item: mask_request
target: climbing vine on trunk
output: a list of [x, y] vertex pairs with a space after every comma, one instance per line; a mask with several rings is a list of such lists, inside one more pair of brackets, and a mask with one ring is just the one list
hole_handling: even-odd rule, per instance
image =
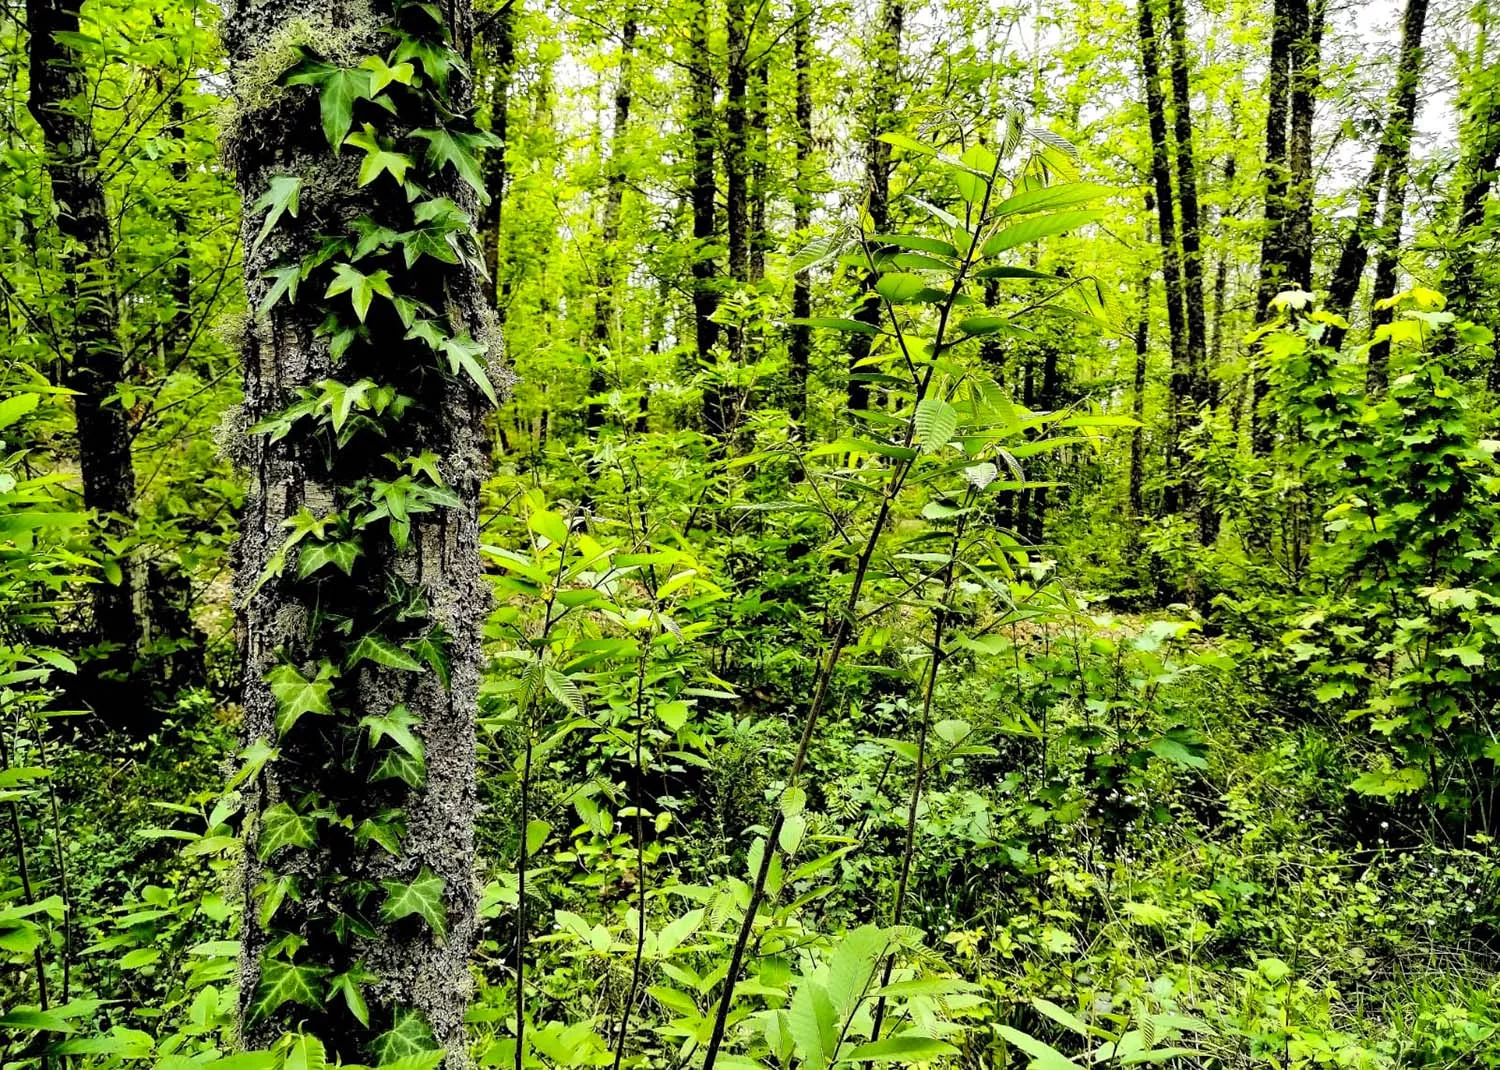
[[486, 324], [482, 254], [473, 216], [484, 192], [479, 153], [495, 143], [469, 119], [468, 6], [401, 0], [372, 4], [369, 18], [329, 17], [304, 0], [238, 6], [225, 25], [241, 112], [229, 146], [246, 200], [246, 273], [256, 318], [245, 341], [247, 464], [253, 479], [240, 548], [239, 616], [245, 664], [246, 919], [242, 936], [241, 1029], [244, 1044], [264, 1047], [295, 1028], [345, 1062], [434, 1064], [461, 1044], [478, 899], [473, 873], [474, 723], [483, 599], [477, 540], [477, 497], [485, 466], [480, 434], [484, 402], [495, 402], [497, 340]]

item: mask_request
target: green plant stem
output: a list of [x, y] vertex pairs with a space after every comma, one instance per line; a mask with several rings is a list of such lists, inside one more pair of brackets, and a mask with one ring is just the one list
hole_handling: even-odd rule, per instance
[[[971, 487], [964, 501], [965, 511], [956, 524], [943, 577], [943, 591], [938, 608], [935, 612], [928, 671], [924, 691], [913, 783], [909, 798], [903, 850], [896, 894], [892, 907], [891, 926], [900, 925], [908, 888], [914, 853], [918, 810], [926, 772], [926, 760], [936, 683], [943, 658], [943, 637], [953, 598], [955, 566], [976, 494]], [[886, 1011], [886, 999], [881, 995], [874, 1011], [871, 1038], [878, 1040]], [[890, 983], [897, 957], [893, 953], [885, 956], [881, 985], [882, 989]]]
[[[859, 556], [850, 591], [837, 625], [808, 707], [793, 764], [787, 777], [786, 791], [797, 784], [806, 762], [809, 747], [829, 694], [832, 678], [847, 644], [856, 617], [858, 600], [882, 531], [916, 458], [899, 461], [892, 471], [867, 540]], [[713, 1070], [721, 1047], [743, 959], [765, 891], [771, 863], [785, 818], [784, 810], [777, 807], [728, 966], [702, 1070]], [[939, 315], [931, 361], [917, 379], [914, 405], [920, 405], [929, 390], [936, 368], [937, 358], [944, 350], [947, 324], [977, 250], [982, 246], [981, 235], [973, 236]], [[883, 300], [896, 332], [897, 341], [909, 365], [915, 371], [892, 304]], [[985, 220], [999, 165], [998, 159], [986, 188], [978, 219]], [[915, 407], [905, 429], [903, 447], [910, 450], [916, 434]], [[868, 242], [865, 256], [870, 257]]]
[[[35, 901], [30, 875], [18, 803], [13, 800], [9, 804], [9, 809], [23, 903], [29, 906]], [[39, 997], [38, 1006], [43, 1011], [48, 1010], [50, 1005], [45, 970], [45, 962], [41, 945], [37, 945], [33, 953]], [[8, 771], [11, 767], [10, 753], [5, 733], [0, 730], [0, 772]], [[42, 1063], [44, 1067], [49, 1063], [45, 1056]]]

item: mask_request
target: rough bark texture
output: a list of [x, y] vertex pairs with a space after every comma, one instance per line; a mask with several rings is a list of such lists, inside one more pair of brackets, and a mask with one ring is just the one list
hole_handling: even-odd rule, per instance
[[[85, 507], [96, 512], [110, 537], [126, 538], [135, 526], [135, 485], [131, 451], [133, 435], [125, 408], [117, 401], [106, 401], [128, 374], [119, 334], [119, 316], [111, 261], [112, 231], [88, 110], [87, 87], [82, 68], [64, 36], [80, 32], [76, 4], [67, 0], [27, 0], [26, 10], [30, 44], [30, 87], [28, 107], [42, 130], [58, 228], [63, 238], [57, 255], [73, 299], [69, 356], [59, 372], [62, 384], [74, 391], [77, 448]], [[93, 637], [112, 648], [100, 666], [104, 674], [116, 678], [129, 675], [146, 637], [144, 574], [135, 554], [121, 562], [122, 582], [94, 584], [92, 591]], [[104, 689], [92, 694], [109, 724], [140, 732], [152, 727], [145, 702]]]
[[611, 354], [611, 337], [615, 317], [614, 294], [617, 278], [619, 220], [623, 202], [626, 174], [622, 159], [632, 100], [631, 72], [632, 58], [638, 26], [632, 12], [624, 18], [621, 35], [620, 57], [614, 101], [613, 121], [606, 165], [606, 181], [599, 247], [600, 253], [595, 282], [594, 348], [590, 387], [591, 396], [587, 409], [587, 426], [592, 432], [603, 426], [605, 406], [600, 397], [608, 388], [606, 363]]
[[1206, 353], [1207, 349], [1202, 242], [1192, 118], [1184, 0], [1168, 0], [1171, 49], [1170, 77], [1173, 103], [1173, 139], [1177, 172], [1177, 190], [1181, 221], [1182, 260], [1189, 383], [1189, 396], [1194, 404], [1200, 404], [1207, 399]]
[[[1139, 284], [1141, 308], [1134, 332], [1134, 360], [1132, 384], [1132, 416], [1138, 423], [1131, 436], [1128, 484], [1128, 506], [1131, 522], [1138, 526], [1144, 518], [1143, 490], [1144, 474], [1145, 422], [1145, 395], [1149, 349], [1149, 326], [1151, 315], [1151, 269], [1145, 265]], [[1155, 208], [1154, 196], [1149, 192], [1145, 196], [1145, 243], [1148, 247], [1153, 241], [1152, 218]]]
[[1289, 179], [1288, 166], [1288, 127], [1290, 76], [1290, 38], [1294, 19], [1292, 9], [1306, 0], [1275, 0], [1269, 49], [1267, 83], [1267, 119], [1262, 180], [1265, 187], [1261, 261], [1256, 306], [1256, 323], [1264, 322], [1268, 316], [1271, 301], [1282, 288], [1285, 280], [1285, 269], [1283, 221], [1286, 213], [1286, 196]]
[[[726, 78], [724, 164], [725, 178], [725, 217], [729, 283], [732, 288], [743, 285], [749, 278], [749, 173], [747, 113], [748, 109], [748, 52], [750, 45], [750, 30], [746, 17], [745, 0], [728, 0], [726, 7], [727, 74]], [[730, 325], [726, 332], [731, 362], [738, 366], [744, 360], [745, 330], [737, 325]], [[731, 428], [722, 425], [718, 430], [725, 433]]]
[[[795, 87], [794, 128], [796, 175], [793, 192], [793, 226], [799, 237], [805, 234], [811, 220], [811, 196], [808, 188], [812, 151], [812, 119], [810, 37], [811, 0], [796, 0], [793, 12], [793, 56]], [[790, 328], [788, 351], [791, 385], [788, 409], [793, 420], [800, 424], [805, 419], [811, 344], [811, 328], [804, 324], [793, 324]], [[809, 272], [803, 271], [794, 278], [792, 298], [792, 317], [806, 319], [811, 313], [811, 280]]]
[[[903, 0], [882, 0], [880, 21], [873, 46], [865, 149], [867, 210], [871, 230], [876, 234], [889, 232], [889, 177], [892, 148], [878, 137], [893, 130], [897, 105], [900, 56], [905, 10]], [[850, 377], [847, 389], [847, 406], [852, 411], [861, 411], [869, 407], [869, 387], [867, 382], [857, 377], [863, 370], [859, 366], [870, 353], [872, 336], [862, 333], [852, 333], [849, 344]], [[870, 271], [862, 280], [862, 300], [853, 317], [861, 322], [872, 325], [879, 323], [882, 307], [873, 290], [878, 274]]]
[[1326, 0], [1313, 0], [1310, 7], [1305, 0], [1299, 0], [1290, 55], [1290, 102], [1287, 139], [1288, 184], [1284, 231], [1284, 269], [1288, 283], [1302, 289], [1310, 289], [1312, 282], [1313, 252], [1313, 203], [1315, 188], [1313, 165], [1313, 128], [1316, 98], [1320, 80], [1321, 44], [1325, 19]]
[[[305, 420], [277, 442], [262, 434], [243, 435], [236, 446], [250, 482], [237, 550], [237, 630], [244, 663], [246, 740], [276, 740], [276, 705], [265, 674], [287, 658], [306, 672], [334, 641], [327, 613], [346, 614], [357, 637], [377, 630], [397, 642], [435, 625], [446, 633], [451, 682], [446, 689], [435, 672], [404, 672], [365, 661], [342, 675], [353, 691], [351, 715], [383, 714], [399, 703], [419, 717], [427, 768], [424, 790], [407, 789], [400, 781], [370, 782], [361, 766], [333, 752], [335, 718], [306, 716], [280, 741], [280, 756], [246, 786], [247, 825], [241, 972], [242, 1044], [260, 1047], [301, 1022], [346, 1061], [369, 1062], [367, 1043], [403, 1009], [420, 1012], [441, 1046], [459, 1052], [470, 985], [468, 961], [477, 930], [479, 887], [474, 868], [475, 716], [486, 593], [478, 552], [478, 489], [486, 471], [481, 399], [467, 382], [436, 373], [431, 354], [406, 341], [390, 304], [376, 301], [366, 321], [372, 338], [336, 362], [315, 331], [325, 312], [314, 299], [279, 305], [250, 324], [244, 342], [245, 427], [281, 411], [308, 385], [330, 376], [351, 377], [350, 366], [415, 398], [415, 404], [386, 436], [330, 452]], [[345, 64], [389, 47], [376, 30], [392, 17], [392, 4], [380, 0], [241, 0], [227, 4], [223, 28], [238, 114], [226, 148], [247, 206], [255, 202], [275, 174], [302, 176], [301, 214], [283, 219], [266, 243], [246, 256], [245, 273], [252, 308], [267, 294], [267, 268], [298, 261], [319, 246], [318, 234], [342, 234], [361, 213], [396, 227], [409, 226], [410, 205], [393, 183], [357, 184], [358, 153], [334, 154], [321, 134], [317, 93], [308, 88], [278, 89], [273, 82], [288, 63], [288, 33], [310, 33], [326, 55]], [[430, 449], [461, 506], [413, 515], [409, 546], [399, 551], [388, 540], [359, 559], [350, 578], [322, 588], [295, 579], [294, 570], [256, 586], [287, 533], [282, 523], [305, 506], [316, 515], [341, 507], [340, 491], [367, 475], [388, 477], [379, 455], [383, 450], [414, 454]], [[364, 1029], [335, 995], [319, 1010], [291, 1003], [256, 1021], [250, 1012], [269, 938], [258, 917], [257, 885], [272, 875], [294, 875], [303, 881], [304, 899], [281, 906], [274, 927], [307, 940], [298, 958], [333, 968], [360, 963], [376, 977], [364, 987], [373, 1021]], [[311, 785], [357, 824], [366, 809], [397, 805], [406, 814], [399, 858], [323, 823], [315, 847], [256, 860], [261, 814], [278, 801], [292, 801]], [[414, 918], [375, 926], [376, 936], [337, 940], [335, 901], [309, 889], [388, 879], [409, 883], [426, 866], [444, 880], [445, 938]], [[480, 276], [461, 267], [403, 270], [398, 252], [390, 260], [392, 286], [437, 308], [497, 351]], [[443, 7], [461, 56], [469, 53], [470, 14], [467, 2], [450, 0]], [[473, 216], [478, 206], [447, 170], [429, 182]], [[393, 582], [417, 616], [392, 619], [388, 600]], [[382, 120], [397, 136], [433, 115]], [[243, 245], [252, 248], [260, 217], [247, 211]], [[453, 97], [466, 108], [470, 89], [459, 83]]]

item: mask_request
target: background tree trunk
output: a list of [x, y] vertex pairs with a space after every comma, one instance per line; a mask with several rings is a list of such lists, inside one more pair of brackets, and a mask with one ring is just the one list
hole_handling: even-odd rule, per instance
[[[321, 423], [299, 418], [280, 436], [252, 432], [240, 444], [250, 483], [237, 552], [237, 629], [244, 663], [244, 728], [249, 745], [276, 745], [280, 754], [245, 784], [246, 842], [241, 967], [241, 1042], [260, 1047], [299, 1027], [322, 1038], [340, 1060], [374, 1064], [380, 1037], [395, 1029], [418, 1047], [443, 1047], [460, 1058], [479, 893], [474, 867], [475, 717], [486, 594], [478, 553], [478, 490], [488, 469], [480, 397], [467, 378], [450, 375], [428, 344], [406, 334], [394, 300], [373, 296], [361, 335], [336, 359], [320, 326], [329, 315], [352, 324], [349, 295], [323, 297], [333, 266], [313, 267], [296, 295], [254, 318], [244, 338], [244, 413], [247, 424], [273, 419], [306, 391], [326, 390], [328, 381], [363, 377], [413, 399], [399, 418], [383, 419], [339, 449]], [[227, 5], [223, 30], [239, 112], [226, 149], [247, 206], [255, 206], [277, 175], [302, 178], [300, 213], [283, 213], [266, 242], [254, 248], [265, 206], [247, 208], [244, 224], [245, 274], [252, 309], [266, 299], [272, 268], [303, 263], [359, 218], [400, 232], [415, 225], [407, 188], [390, 174], [361, 185], [359, 152], [331, 148], [320, 119], [319, 90], [308, 85], [266, 90], [265, 59], [290, 25], [329, 26], [325, 0], [241, 0]], [[418, 128], [441, 127], [469, 137], [469, 86], [459, 60], [470, 53], [471, 11], [464, 0], [449, 0], [442, 10], [451, 51], [439, 44], [427, 8], [372, 0], [360, 18], [335, 7], [336, 62], [354, 69], [364, 56], [391, 53], [385, 24], [417, 27], [426, 46], [452, 58], [446, 102], [437, 105], [430, 58], [421, 88], [391, 90], [395, 114], [356, 99], [353, 130], [368, 120], [412, 157], [427, 198], [448, 198], [474, 219], [477, 197], [446, 167], [423, 164]], [[479, 235], [460, 223], [466, 260], [451, 266], [426, 257], [407, 267], [400, 246], [359, 258], [360, 272], [385, 271], [392, 293], [424, 304], [445, 337], [480, 339], [481, 355], [498, 352], [479, 269]], [[405, 543], [392, 521], [351, 529], [358, 552], [347, 571], [276, 568], [293, 517], [339, 517], [367, 506], [370, 480], [393, 480], [404, 471], [425, 486], [446, 486], [453, 502], [411, 515]], [[365, 734], [363, 717], [412, 717], [426, 772], [411, 782], [383, 775], [374, 762], [394, 745]], [[290, 727], [271, 681], [323, 679], [329, 686]], [[438, 884], [434, 918], [387, 914], [393, 894], [425, 878]], [[308, 816], [311, 842], [275, 847], [272, 809]], [[313, 992], [307, 999], [276, 1003], [278, 979], [306, 967]], [[338, 982], [353, 983], [369, 1006], [364, 1024]], [[387, 643], [384, 655], [359, 654], [365, 638]], [[364, 836], [373, 823], [395, 847]], [[438, 670], [413, 671], [418, 653]]]
[[[889, 199], [890, 146], [878, 137], [894, 129], [898, 96], [898, 85], [905, 9], [903, 0], [882, 0], [880, 20], [873, 43], [865, 147], [865, 195], [870, 229], [876, 233], [888, 232], [890, 226]], [[847, 408], [853, 412], [869, 408], [869, 387], [867, 382], [855, 377], [865, 371], [858, 366], [870, 355], [872, 336], [854, 332], [849, 339], [850, 377], [847, 388]], [[853, 318], [870, 325], [878, 324], [881, 316], [881, 305], [874, 292], [876, 273], [870, 272], [861, 280], [862, 300]]]
[[487, 54], [489, 71], [489, 130], [500, 142], [486, 152], [484, 158], [485, 187], [491, 199], [482, 207], [482, 226], [490, 303], [499, 311], [502, 306], [502, 288], [499, 257], [504, 196], [508, 177], [506, 159], [511, 81], [513, 76], [515, 45], [515, 8], [513, 2], [507, 4], [488, 18], [481, 44]]
[[135, 475], [132, 462], [132, 430], [123, 404], [110, 398], [128, 375], [120, 337], [116, 284], [112, 263], [113, 235], [87, 103], [87, 87], [82, 67], [67, 38], [80, 32], [75, 0], [26, 0], [30, 55], [29, 110], [42, 130], [58, 228], [63, 238], [57, 254], [73, 300], [69, 356], [60, 363], [61, 384], [77, 392], [74, 401], [78, 458], [85, 507], [97, 513], [107, 539], [126, 541], [127, 551], [119, 556], [119, 582], [100, 581], [92, 587], [93, 638], [110, 649], [94, 671], [99, 686], [90, 688], [86, 697], [97, 705], [107, 724], [140, 734], [155, 726], [144, 694], [121, 695], [112, 684], [131, 675], [147, 638], [145, 578], [139, 555], [128, 547], [135, 531]]
[[[691, 196], [693, 249], [692, 254], [693, 299], [696, 355], [700, 368], [713, 364], [713, 348], [718, 339], [718, 325], [712, 317], [719, 304], [713, 246], [716, 235], [715, 115], [712, 61], [709, 49], [709, 19], [708, 0], [694, 0], [690, 21], [687, 65], [691, 76], [690, 136], [692, 145]], [[710, 434], [721, 435], [726, 421], [720, 391], [706, 388], [703, 400], [704, 423]]]
[[[794, 130], [796, 177], [792, 192], [793, 227], [801, 241], [811, 221], [810, 167], [813, 147], [810, 42], [811, 0], [795, 0], [793, 12], [793, 56], [795, 87]], [[808, 382], [811, 347], [811, 328], [805, 324], [794, 324], [789, 328], [788, 355], [791, 386], [788, 410], [793, 420], [801, 425], [806, 419]], [[793, 282], [792, 315], [793, 319], [805, 319], [811, 315], [811, 279], [808, 271], [798, 272]]]
[[614, 348], [611, 341], [614, 317], [614, 293], [617, 281], [618, 235], [626, 176], [623, 158], [632, 98], [631, 68], [637, 30], [636, 19], [632, 10], [625, 15], [621, 33], [620, 56], [614, 101], [613, 119], [606, 165], [606, 183], [601, 225], [598, 265], [594, 284], [595, 296], [592, 366], [586, 419], [588, 428], [595, 432], [603, 426], [605, 406], [601, 396], [610, 388], [605, 366]]

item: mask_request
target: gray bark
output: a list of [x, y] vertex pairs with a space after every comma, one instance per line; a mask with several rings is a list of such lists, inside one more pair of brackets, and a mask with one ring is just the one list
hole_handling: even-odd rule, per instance
[[[433, 354], [407, 341], [389, 306], [377, 301], [368, 318], [372, 339], [336, 362], [315, 331], [324, 314], [319, 287], [297, 304], [282, 302], [247, 328], [243, 352], [246, 426], [281, 411], [308, 383], [360, 374], [394, 386], [417, 401], [389, 434], [331, 452], [305, 419], [277, 442], [262, 434], [244, 435], [236, 444], [250, 482], [237, 549], [236, 628], [244, 665], [244, 715], [246, 740], [276, 741], [275, 704], [265, 674], [285, 659], [303, 668], [340, 649], [326, 613], [346, 614], [356, 636], [376, 631], [400, 642], [435, 626], [446, 633], [452, 685], [445, 689], [435, 672], [405, 672], [365, 663], [344, 673], [354, 708], [335, 717], [304, 716], [280, 744], [280, 756], [246, 787], [246, 851], [241, 973], [241, 1043], [261, 1047], [300, 1023], [346, 1061], [369, 1062], [368, 1041], [403, 1011], [419, 1012], [442, 1047], [459, 1052], [470, 986], [468, 961], [477, 931], [478, 882], [474, 873], [475, 716], [486, 592], [478, 552], [478, 490], [486, 471], [481, 399], [469, 383], [433, 373]], [[300, 215], [282, 222], [261, 249], [246, 254], [245, 273], [251, 308], [266, 295], [268, 267], [299, 261], [318, 246], [319, 234], [343, 233], [361, 213], [398, 229], [411, 225], [405, 194], [386, 182], [357, 185], [358, 153], [333, 154], [320, 131], [316, 90], [275, 88], [272, 47], [285, 44], [285, 28], [302, 23], [328, 31], [330, 58], [348, 63], [388, 47], [376, 30], [392, 16], [392, 4], [378, 0], [331, 7], [326, 0], [241, 0], [227, 4], [223, 29], [239, 111], [226, 148], [245, 202], [252, 205], [277, 173], [303, 178]], [[363, 477], [391, 478], [381, 452], [416, 453], [430, 449], [462, 506], [413, 516], [409, 546], [371, 539], [349, 578], [298, 582], [294, 568], [256, 588], [267, 565], [285, 537], [283, 522], [304, 506], [319, 515], [344, 505], [343, 489]], [[278, 874], [300, 878], [304, 897], [281, 906], [273, 928], [307, 940], [297, 959], [339, 970], [358, 963], [376, 976], [365, 988], [373, 1021], [364, 1029], [333, 995], [320, 1010], [290, 1003], [256, 1022], [249, 1014], [270, 936], [258, 919], [257, 885]], [[255, 860], [260, 816], [269, 806], [313, 792], [354, 824], [384, 806], [405, 810], [399, 858], [326, 822], [313, 849], [279, 851], [268, 865]], [[400, 703], [419, 717], [428, 773], [420, 791], [395, 780], [372, 782], [357, 759], [339, 751], [339, 719], [384, 713]], [[425, 866], [443, 879], [447, 934], [440, 938], [415, 919], [373, 925], [374, 936], [334, 936], [354, 882], [411, 881]], [[446, 311], [454, 325], [490, 340], [486, 293], [478, 272], [457, 266], [437, 271], [428, 260], [407, 271], [397, 252], [387, 260], [393, 287]], [[409, 588], [408, 602], [426, 610], [400, 624], [384, 610], [393, 576]], [[470, 14], [465, 0], [443, 5], [460, 55], [468, 54]], [[427, 183], [476, 216], [475, 198], [446, 171]], [[380, 119], [392, 134], [434, 123], [431, 113]], [[250, 250], [261, 220], [247, 211], [243, 245]], [[453, 96], [466, 111], [470, 88], [459, 83]], [[359, 909], [375, 920], [379, 892]]]

